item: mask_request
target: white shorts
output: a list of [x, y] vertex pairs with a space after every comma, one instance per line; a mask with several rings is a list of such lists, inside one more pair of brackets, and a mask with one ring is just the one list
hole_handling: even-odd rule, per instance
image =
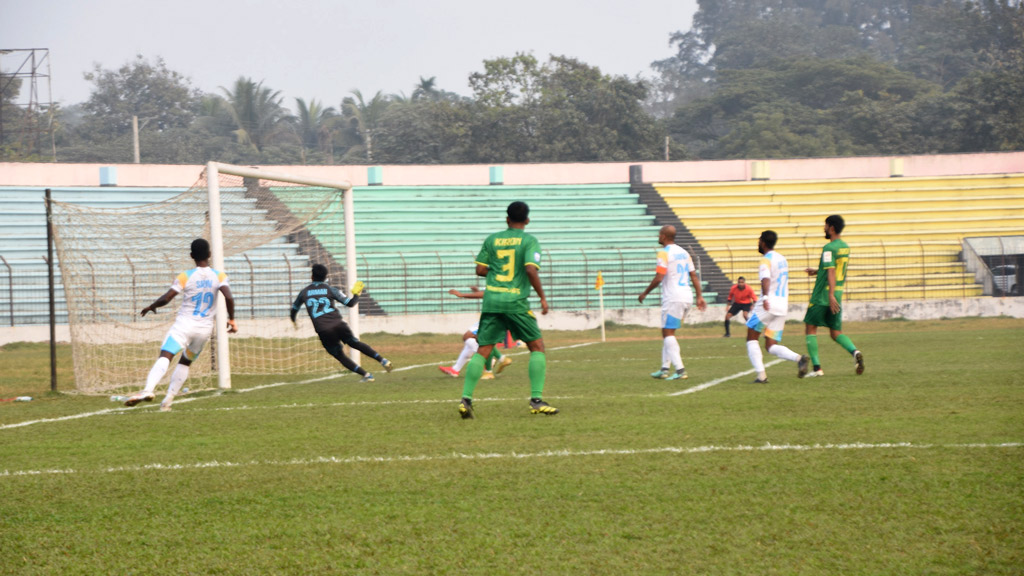
[[665, 302], [663, 301], [661, 305], [661, 328], [666, 329], [676, 329], [680, 328], [684, 320], [690, 304], [682, 302]]
[[183, 357], [193, 362], [199, 355], [212, 334], [212, 328], [208, 326], [198, 326], [189, 322], [176, 321], [169, 330], [161, 347], [161, 351], [165, 351], [175, 354], [183, 351]]
[[781, 343], [787, 315], [785, 314], [774, 314], [771, 310], [765, 311], [763, 307], [763, 300], [759, 300], [754, 307], [747, 323], [747, 327], [765, 335], [767, 337]]

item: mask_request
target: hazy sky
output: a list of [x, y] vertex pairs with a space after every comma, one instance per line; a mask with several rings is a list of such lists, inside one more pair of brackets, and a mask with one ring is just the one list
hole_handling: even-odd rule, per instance
[[[355, 88], [368, 98], [377, 92], [411, 94], [420, 77], [436, 77], [436, 87], [469, 96], [468, 75], [483, 70], [482, 61], [526, 51], [545, 62], [551, 54], [574, 57], [611, 75], [652, 76], [650, 63], [673, 55], [669, 34], [690, 29], [697, 0], [518, 0], [510, 3], [481, 0], [302, 0], [291, 2], [264, 0], [0, 0], [0, 49], [49, 48], [52, 98], [65, 106], [86, 101], [93, 85], [82, 78], [96, 64], [115, 70], [139, 54], [152, 62], [161, 56], [169, 68], [186, 76], [202, 91], [220, 93], [220, 87], [231, 87], [240, 75], [282, 92], [286, 106], [294, 109], [294, 98], [315, 99], [334, 107]], [[11, 73], [24, 57], [0, 54], [0, 69]], [[46, 82], [37, 83], [41, 101], [47, 99]], [[28, 101], [24, 89], [20, 101]]]

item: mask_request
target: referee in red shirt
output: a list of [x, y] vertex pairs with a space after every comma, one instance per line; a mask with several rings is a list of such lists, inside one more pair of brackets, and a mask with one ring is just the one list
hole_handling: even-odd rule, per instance
[[737, 284], [732, 286], [726, 302], [731, 304], [726, 314], [724, 323], [725, 327], [725, 333], [722, 337], [730, 337], [730, 319], [740, 311], [743, 313], [744, 321], [748, 320], [751, 308], [757, 297], [752, 288], [745, 283], [745, 278], [741, 276], [738, 280]]

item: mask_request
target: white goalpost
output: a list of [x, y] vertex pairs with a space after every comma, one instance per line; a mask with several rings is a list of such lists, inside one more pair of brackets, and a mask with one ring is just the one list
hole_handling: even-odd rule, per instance
[[[297, 377], [335, 373], [342, 369], [337, 360], [325, 353], [303, 311], [296, 332], [287, 316], [296, 293], [310, 282], [310, 267], [317, 263], [327, 266], [332, 279], [347, 293], [358, 278], [352, 188], [350, 183], [210, 162], [194, 185], [183, 193], [168, 192], [164, 201], [146, 204], [131, 199], [137, 190], [110, 190], [103, 202], [123, 205], [112, 209], [53, 201], [54, 236], [64, 284], [72, 342], [76, 389], [91, 394], [140, 388], [181, 303], [174, 300], [158, 314], [139, 316], [139, 311], [166, 291], [175, 275], [195, 266], [187, 254], [193, 238], [207, 238], [211, 245], [213, 268], [228, 273], [240, 332], [227, 336], [225, 305], [218, 297], [216, 331], [201, 357], [192, 364], [188, 386], [230, 389], [233, 376], [293, 375]], [[348, 321], [355, 335], [359, 334], [359, 308], [350, 308]], [[362, 299], [373, 309], [373, 297]], [[358, 362], [357, 352], [349, 351]]]
[[[348, 292], [358, 279], [355, 246], [355, 232], [351, 184], [346, 181], [337, 182], [289, 175], [209, 161], [206, 168], [209, 199], [210, 240], [214, 269], [225, 270], [223, 232], [219, 178], [220, 173], [272, 181], [279, 181], [338, 190], [342, 193], [343, 205], [345, 260], [346, 277], [344, 291]], [[226, 324], [227, 310], [223, 298], [217, 298], [217, 340], [223, 345], [217, 346], [218, 388], [231, 389], [230, 347]], [[359, 337], [358, 303], [350, 309], [348, 323], [354, 335]], [[350, 350], [351, 357], [358, 363], [359, 351]]]

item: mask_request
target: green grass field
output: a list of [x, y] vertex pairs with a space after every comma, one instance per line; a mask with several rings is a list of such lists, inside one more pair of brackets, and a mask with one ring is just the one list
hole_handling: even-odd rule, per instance
[[[770, 385], [753, 385], [742, 337], [720, 338], [720, 326], [686, 326], [679, 335], [690, 380], [664, 383], [647, 375], [659, 365], [661, 340], [654, 328], [612, 327], [604, 344], [595, 333], [548, 332], [547, 400], [563, 412], [551, 417], [529, 414], [525, 354], [516, 351], [513, 365], [495, 381], [481, 381], [476, 393], [477, 420], [462, 421], [455, 411], [462, 384], [434, 367], [454, 360], [460, 348], [458, 336], [364, 336], [399, 367], [364, 386], [353, 376], [271, 387], [274, 378], [236, 378], [232, 393], [200, 392], [181, 397], [171, 413], [159, 413], [155, 404], [124, 410], [107, 398], [49, 393], [47, 345], [11, 345], [0, 349], [0, 396], [36, 395], [30, 403], [0, 402], [0, 574], [1022, 574], [1024, 558], [1024, 320], [996, 319], [850, 323], [845, 329], [866, 355], [867, 373], [857, 378], [847, 354], [825, 338], [820, 341], [826, 377], [798, 381], [792, 362], [769, 366]], [[805, 350], [800, 324], [790, 324], [784, 342], [798, 352]], [[63, 380], [70, 378], [70, 357], [63, 346], [59, 357]]]

